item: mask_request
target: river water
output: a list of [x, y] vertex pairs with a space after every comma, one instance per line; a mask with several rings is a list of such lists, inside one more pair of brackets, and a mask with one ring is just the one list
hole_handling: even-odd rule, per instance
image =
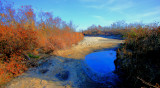
[[86, 56], [84, 61], [84, 65], [85, 64], [83, 68], [87, 75], [94, 81], [100, 83], [102, 83], [108, 86], [109, 87], [113, 87], [117, 86], [117, 84], [120, 80], [119, 81], [118, 74], [117, 76], [114, 72], [115, 68], [114, 61], [116, 58], [116, 53], [117, 47], [113, 48], [105, 49], [98, 51], [96, 51], [87, 55]]
[[111, 72], [115, 70], [114, 60], [116, 59], [116, 51], [112, 50], [108, 50], [108, 51], [92, 52], [94, 53], [88, 54], [85, 58], [85, 63], [92, 69], [97, 72], [102, 73], [106, 73]]

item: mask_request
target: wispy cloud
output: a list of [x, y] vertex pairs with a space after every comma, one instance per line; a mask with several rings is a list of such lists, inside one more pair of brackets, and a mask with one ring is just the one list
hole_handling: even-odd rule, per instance
[[160, 6], [156, 6], [158, 7], [150, 8], [146, 10], [145, 11], [144, 13], [140, 13], [135, 16], [142, 17], [147, 17], [154, 16], [158, 15], [156, 16], [160, 15], [160, 10], [159, 12]]
[[103, 5], [93, 5], [85, 6], [88, 8], [101, 9], [105, 7], [105, 4], [101, 4]]
[[125, 2], [125, 4], [119, 3], [112, 6], [108, 7], [109, 10], [114, 11], [118, 11], [122, 10], [120, 11], [127, 9], [128, 9], [134, 6], [134, 3], [130, 1], [129, 2]]
[[147, 17], [155, 15], [160, 14], [160, 12], [159, 11], [155, 11], [153, 12], [149, 12], [137, 15], [140, 17]]
[[88, 5], [85, 7], [96, 9], [101, 9], [113, 11], [120, 11], [130, 8], [134, 6], [134, 3], [132, 1], [128, 0], [117, 1], [113, 0], [108, 0], [100, 4]]
[[94, 15], [96, 16], [92, 16], [92, 17], [97, 19], [99, 21], [103, 23], [104, 23], [108, 22], [101, 16], [100, 16]]
[[106, 24], [110, 24], [114, 21], [108, 20], [107, 20], [103, 17], [101, 16], [95, 15], [91, 17], [98, 19], [97, 20], [103, 24], [108, 25]]
[[[112, 4], [114, 4], [112, 3], [116, 1], [114, 0], [108, 0], [106, 1], [101, 1], [102, 3], [101, 4], [97, 4], [97, 3], [93, 5], [88, 5], [85, 7], [96, 9], [104, 9], [108, 6]], [[98, 1], [96, 2], [100, 2], [100, 0], [97, 0]], [[97, 1], [95, 0], [93, 0], [95, 1]]]
[[124, 14], [127, 18], [127, 21], [130, 22], [139, 22], [143, 21], [148, 22], [159, 21], [160, 19], [160, 14], [159, 10], [150, 10], [152, 11], [147, 11], [143, 13], [129, 14], [131, 13], [123, 13], [123, 16]]
[[156, 19], [154, 18], [159, 18], [160, 16], [160, 11], [158, 10], [156, 9], [158, 8], [151, 8], [151, 9], [143, 13], [138, 13], [130, 15], [132, 14], [128, 15], [130, 14], [125, 14], [127, 15], [129, 19], [138, 19], [149, 18]]
[[91, 17], [93, 17], [99, 19], [104, 19], [102, 18], [104, 17], [95, 15]]

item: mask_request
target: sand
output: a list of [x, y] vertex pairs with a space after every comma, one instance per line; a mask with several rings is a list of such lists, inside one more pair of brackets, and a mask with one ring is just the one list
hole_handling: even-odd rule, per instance
[[95, 50], [97, 50], [105, 48], [109, 48], [117, 46], [119, 43], [123, 43], [125, 41], [123, 40], [111, 39], [99, 37], [84, 37], [84, 40], [80, 42], [76, 45], [72, 45], [74, 46], [70, 48], [72, 49], [59, 50], [54, 53], [55, 55], [64, 57], [68, 58], [79, 59], [84, 59], [86, 55], [94, 51]]
[[[7, 84], [5, 88], [97, 88], [95, 87], [100, 86], [99, 84], [91, 80], [85, 73], [83, 69], [83, 64], [85, 56], [86, 55], [94, 51], [99, 49], [115, 47], [118, 44], [123, 42], [123, 40], [111, 39], [99, 37], [85, 37], [83, 41], [79, 42], [77, 45], [73, 45], [73, 47], [71, 47], [71, 49], [60, 50], [55, 53], [57, 56], [51, 56], [43, 60], [39, 61], [39, 66], [37, 67], [31, 68], [20, 76], [14, 79], [10, 82]], [[57, 74], [61, 74], [61, 75], [57, 77]]]

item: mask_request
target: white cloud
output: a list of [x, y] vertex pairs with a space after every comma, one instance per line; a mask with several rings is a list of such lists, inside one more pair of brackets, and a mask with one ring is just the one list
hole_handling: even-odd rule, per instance
[[110, 10], [113, 11], [121, 11], [127, 9], [128, 9], [134, 6], [134, 3], [130, 1], [124, 3], [123, 2], [119, 2], [116, 4], [107, 8]]
[[150, 12], [144, 13], [139, 15], [139, 17], [146, 17], [155, 15], [160, 14], [160, 12], [158, 11], [153, 11], [155, 12]]
[[101, 16], [95, 15], [91, 17], [96, 18], [100, 23], [101, 21], [101, 25], [104, 24], [102, 25], [107, 25], [113, 23], [113, 21], [109, 20], [107, 20], [103, 17]]
[[[128, 0], [129, 1], [125, 0], [120, 1], [110, 0], [106, 0], [108, 1], [104, 1], [103, 3], [96, 5], [98, 4], [89, 5], [85, 6], [89, 8], [99, 9], [103, 9], [113, 11], [118, 11], [130, 8], [134, 6], [134, 3], [132, 1]], [[93, 0], [95, 1], [97, 0]], [[89, 1], [90, 1], [91, 0], [89, 0]]]
[[160, 10], [150, 10], [152, 11], [148, 11], [144, 13], [132, 14], [133, 15], [125, 14], [127, 15], [129, 19], [139, 19], [150, 18], [155, 19], [155, 18], [159, 19], [160, 12], [158, 11]]
[[140, 13], [136, 15], [136, 16], [140, 18], [153, 16], [160, 15], [160, 10], [159, 12], [160, 6], [156, 7], [147, 9], [144, 13]]
[[159, 11], [149, 11], [144, 13], [140, 13], [136, 14], [138, 13], [134, 14], [129, 14], [125, 13], [123, 14], [127, 17], [127, 21], [132, 22], [142, 22], [140, 21], [150, 22], [148, 23], [155, 21], [159, 21], [160, 19], [160, 15], [159, 17], [160, 13]]
[[116, 0], [109, 0], [105, 1], [101, 1], [102, 3], [97, 5], [97, 2], [96, 5], [87, 5], [86, 7], [90, 8], [99, 9], [103, 9], [107, 7], [107, 6], [111, 4]]
[[101, 9], [105, 7], [104, 3], [103, 5], [98, 5], [100, 6], [94, 5], [87, 6], [85, 7], [97, 9]]
[[96, 16], [91, 16], [98, 19], [104, 19], [102, 18], [104, 17], [100, 16], [94, 15]]

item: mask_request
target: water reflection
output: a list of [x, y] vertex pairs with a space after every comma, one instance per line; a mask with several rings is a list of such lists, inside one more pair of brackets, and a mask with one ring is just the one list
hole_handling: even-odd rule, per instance
[[92, 52], [94, 53], [88, 54], [85, 58], [85, 62], [88, 66], [88, 67], [96, 72], [101, 73], [106, 73], [111, 72], [115, 70], [114, 60], [116, 59], [116, 51], [112, 50], [108, 50], [109, 51]]
[[116, 51], [117, 47], [112, 48], [104, 49], [102, 50], [104, 51], [98, 51], [91, 53], [87, 55], [86, 56], [84, 62], [83, 68], [86, 74], [94, 81], [98, 83], [102, 83], [102, 84], [107, 86], [110, 87], [114, 87], [116, 88], [118, 82], [120, 82], [118, 75], [117, 75], [113, 72], [115, 69], [114, 61], [116, 58]]

